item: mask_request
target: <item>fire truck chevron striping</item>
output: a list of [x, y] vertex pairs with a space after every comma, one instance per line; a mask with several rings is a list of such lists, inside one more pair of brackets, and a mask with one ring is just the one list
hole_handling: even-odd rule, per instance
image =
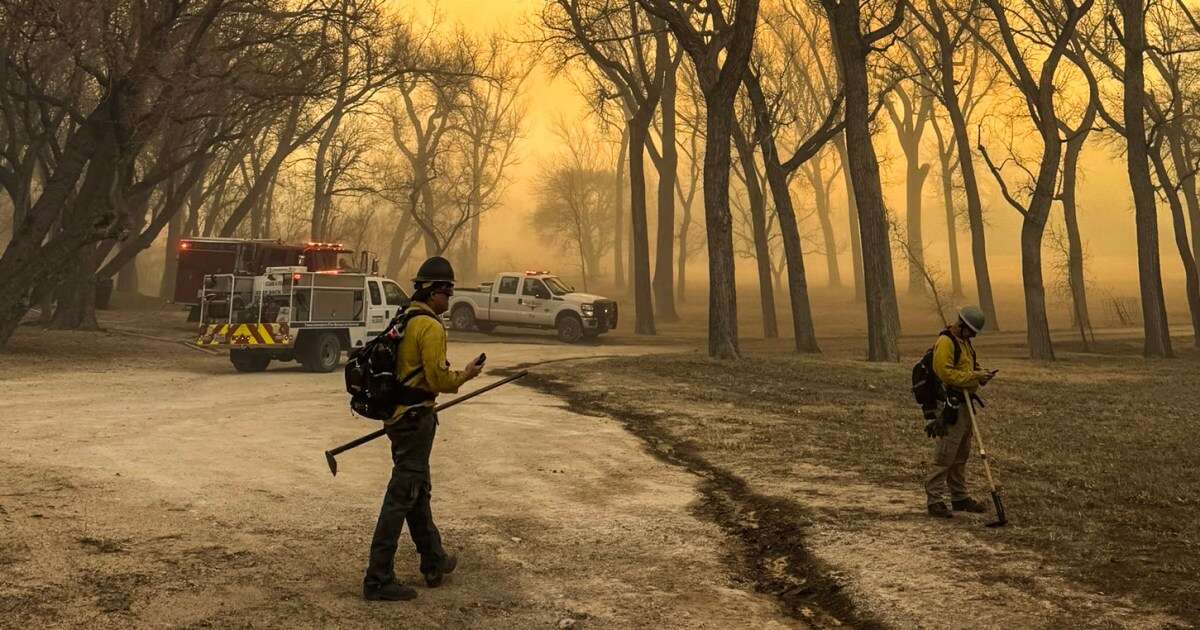
[[235, 346], [256, 345], [273, 345], [290, 343], [292, 339], [287, 324], [272, 324], [268, 323], [252, 324], [225, 324], [207, 324], [197, 340], [197, 345], [231, 345]]

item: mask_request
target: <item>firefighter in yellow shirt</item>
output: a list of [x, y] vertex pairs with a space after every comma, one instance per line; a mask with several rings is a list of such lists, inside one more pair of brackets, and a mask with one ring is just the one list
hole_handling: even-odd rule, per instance
[[[970, 415], [963, 410], [960, 414], [960, 405], [971, 404], [967, 398], [991, 379], [996, 372], [980, 369], [975, 351], [970, 341], [984, 329], [986, 319], [982, 311], [974, 306], [966, 306], [959, 310], [957, 321], [938, 337], [933, 350], [933, 370], [945, 387], [953, 404], [947, 404], [938, 418], [930, 421], [926, 431], [937, 438], [934, 448], [934, 469], [925, 482], [928, 512], [931, 516], [949, 518], [957, 511], [981, 513], [986, 511], [986, 506], [969, 496], [966, 478], [966, 465], [971, 448], [972, 430]], [[943, 499], [943, 491], [949, 488], [951, 503], [948, 507]]]
[[397, 375], [408, 375], [420, 368], [420, 373], [407, 382], [415, 398], [400, 407], [386, 428], [391, 445], [393, 468], [372, 540], [369, 562], [363, 585], [363, 597], [368, 600], [397, 601], [414, 599], [417, 594], [413, 588], [395, 582], [394, 560], [400, 534], [405, 523], [420, 556], [420, 568], [427, 585], [432, 588], [441, 585], [445, 575], [451, 573], [457, 565], [457, 557], [445, 551], [431, 512], [431, 484], [429, 461], [438, 423], [434, 407], [437, 393], [456, 393], [460, 386], [481, 373], [483, 355], [459, 371], [451, 370], [447, 358], [445, 329], [439, 317], [447, 310], [454, 283], [453, 268], [445, 258], [433, 257], [423, 263], [414, 279], [414, 291], [397, 357]]

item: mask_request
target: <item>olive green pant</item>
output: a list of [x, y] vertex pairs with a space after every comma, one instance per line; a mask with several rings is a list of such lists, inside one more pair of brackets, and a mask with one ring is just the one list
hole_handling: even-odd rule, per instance
[[944, 492], [948, 487], [951, 500], [959, 500], [969, 498], [966, 466], [971, 449], [972, 433], [971, 417], [964, 410], [953, 425], [949, 426], [947, 435], [936, 438], [933, 450], [933, 461], [934, 469], [925, 482], [926, 497], [929, 505], [944, 502]]

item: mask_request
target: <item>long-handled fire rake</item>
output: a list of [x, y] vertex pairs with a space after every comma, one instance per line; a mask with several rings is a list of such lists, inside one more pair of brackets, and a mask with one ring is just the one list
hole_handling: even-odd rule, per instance
[[[337, 467], [336, 456], [344, 452], [376, 439], [386, 434], [386, 428], [381, 428], [335, 448], [325, 451], [325, 457], [332, 474], [336, 477]], [[439, 412], [501, 386], [519, 379], [527, 375], [528, 371], [522, 371], [513, 375], [442, 404], [435, 407], [434, 411]]]
[[979, 449], [995, 510], [996, 520], [985, 525], [989, 528], [1002, 527], [1007, 524], [1007, 520], [1004, 507], [999, 488], [994, 481], [988, 456], [985, 450], [974, 409], [973, 395], [967, 394], [965, 403], [972, 425], [972, 431]]

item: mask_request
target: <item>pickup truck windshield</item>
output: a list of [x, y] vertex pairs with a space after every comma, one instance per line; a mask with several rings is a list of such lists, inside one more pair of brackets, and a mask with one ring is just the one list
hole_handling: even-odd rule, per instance
[[564, 295], [573, 292], [574, 288], [566, 285], [557, 277], [550, 276], [543, 279], [551, 292], [555, 295]]

